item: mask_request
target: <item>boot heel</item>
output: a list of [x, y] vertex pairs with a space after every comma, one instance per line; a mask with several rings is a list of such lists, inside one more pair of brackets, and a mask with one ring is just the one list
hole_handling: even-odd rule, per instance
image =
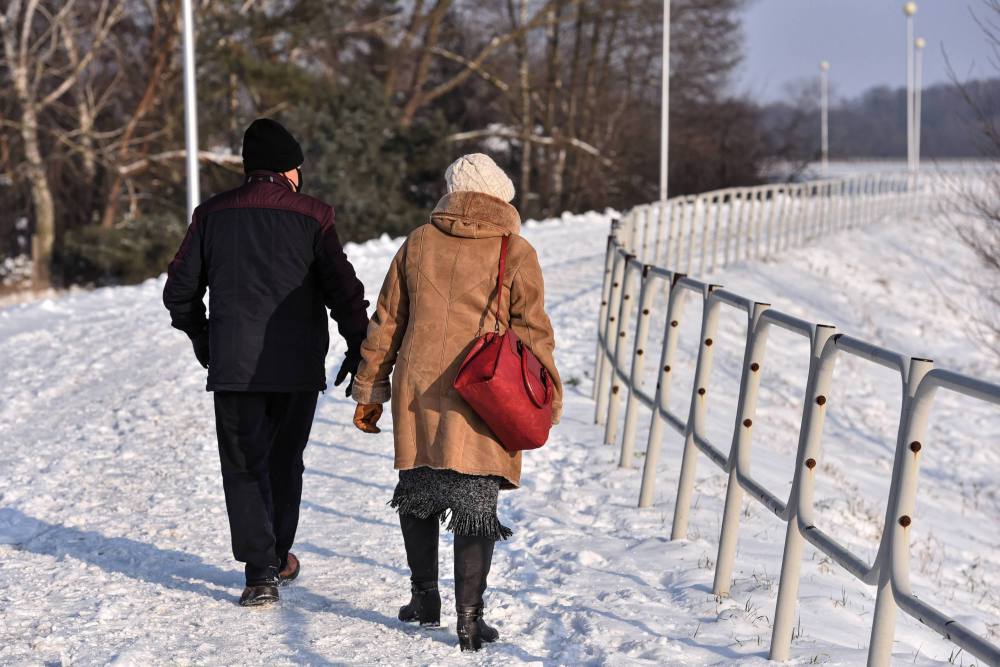
[[438, 602], [436, 608], [430, 605], [421, 608], [419, 615], [419, 625], [422, 627], [440, 627], [440, 602]]
[[482, 607], [469, 607], [467, 608], [458, 608], [457, 612], [456, 630], [461, 651], [478, 651], [482, 648], [483, 638], [480, 631], [479, 619], [481, 618], [482, 611]]
[[482, 647], [482, 642], [481, 638], [478, 634], [470, 635], [465, 635], [459, 634], [459, 646], [461, 651], [479, 651]]

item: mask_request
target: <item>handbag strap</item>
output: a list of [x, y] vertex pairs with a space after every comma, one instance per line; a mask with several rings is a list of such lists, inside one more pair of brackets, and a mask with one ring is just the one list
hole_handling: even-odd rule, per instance
[[506, 261], [510, 235], [509, 234], [502, 237], [498, 271], [497, 288], [497, 304], [494, 333], [499, 333], [500, 327], [500, 318], [502, 302], [503, 286], [503, 280], [505, 271]]

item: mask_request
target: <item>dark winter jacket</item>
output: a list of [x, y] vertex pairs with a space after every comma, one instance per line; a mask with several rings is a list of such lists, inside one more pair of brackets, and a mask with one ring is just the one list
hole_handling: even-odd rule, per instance
[[[317, 199], [293, 192], [291, 183], [281, 175], [269, 172], [253, 172], [242, 187], [217, 195], [195, 209], [191, 226], [169, 268], [162, 300], [170, 312], [173, 326], [195, 339], [207, 330], [211, 348], [207, 390], [288, 392], [326, 389], [325, 359], [330, 341], [324, 305], [329, 308], [350, 353], [358, 353], [368, 325], [363, 287], [342, 248], [335, 229], [333, 208]], [[209, 318], [202, 298], [209, 288]]]

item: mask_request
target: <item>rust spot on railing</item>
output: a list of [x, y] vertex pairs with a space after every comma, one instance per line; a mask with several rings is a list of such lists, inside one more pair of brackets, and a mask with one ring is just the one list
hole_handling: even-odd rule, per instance
[[677, 327], [678, 325], [678, 321], [674, 320], [670, 322], [671, 327]]
[[805, 461], [805, 465], [808, 469], [812, 470], [816, 467], [816, 463], [815, 459], [811, 458], [810, 458]]
[[819, 395], [816, 399], [816, 403], [821, 406], [825, 404], [827, 400], [825, 396], [821, 395]]
[[671, 367], [669, 365], [665, 365], [664, 367], [664, 371], [666, 372], [670, 372], [671, 371]]
[[711, 346], [713, 344], [713, 340], [711, 338], [707, 338], [705, 341], [705, 345], [707, 346]]
[[760, 367], [758, 363], [754, 362], [755, 363], [752, 363], [750, 367], [751, 371], [755, 372], [759, 371]]
[[911, 519], [908, 515], [904, 515], [900, 517], [899, 522], [900, 525], [905, 528], [911, 526]]
[[703, 388], [699, 388], [697, 393], [702, 396], [705, 395], [706, 391], [706, 389], [702, 387]]
[[910, 443], [909, 447], [912, 452], [916, 453], [920, 451], [922, 447], [921, 443], [918, 441], [914, 441]]
[[612, 394], [618, 394], [619, 392], [620, 387], [618, 385], [614, 385], [613, 387], [612, 385]]
[[743, 421], [743, 426], [748, 428], [752, 426], [752, 420], [748, 418]]

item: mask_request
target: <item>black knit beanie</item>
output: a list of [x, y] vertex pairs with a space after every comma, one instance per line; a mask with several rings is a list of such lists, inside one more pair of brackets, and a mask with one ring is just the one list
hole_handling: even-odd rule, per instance
[[249, 173], [256, 170], [265, 170], [283, 173], [301, 166], [305, 158], [300, 145], [290, 133], [280, 123], [268, 118], [259, 118], [251, 123], [244, 135], [242, 153], [245, 173]]

